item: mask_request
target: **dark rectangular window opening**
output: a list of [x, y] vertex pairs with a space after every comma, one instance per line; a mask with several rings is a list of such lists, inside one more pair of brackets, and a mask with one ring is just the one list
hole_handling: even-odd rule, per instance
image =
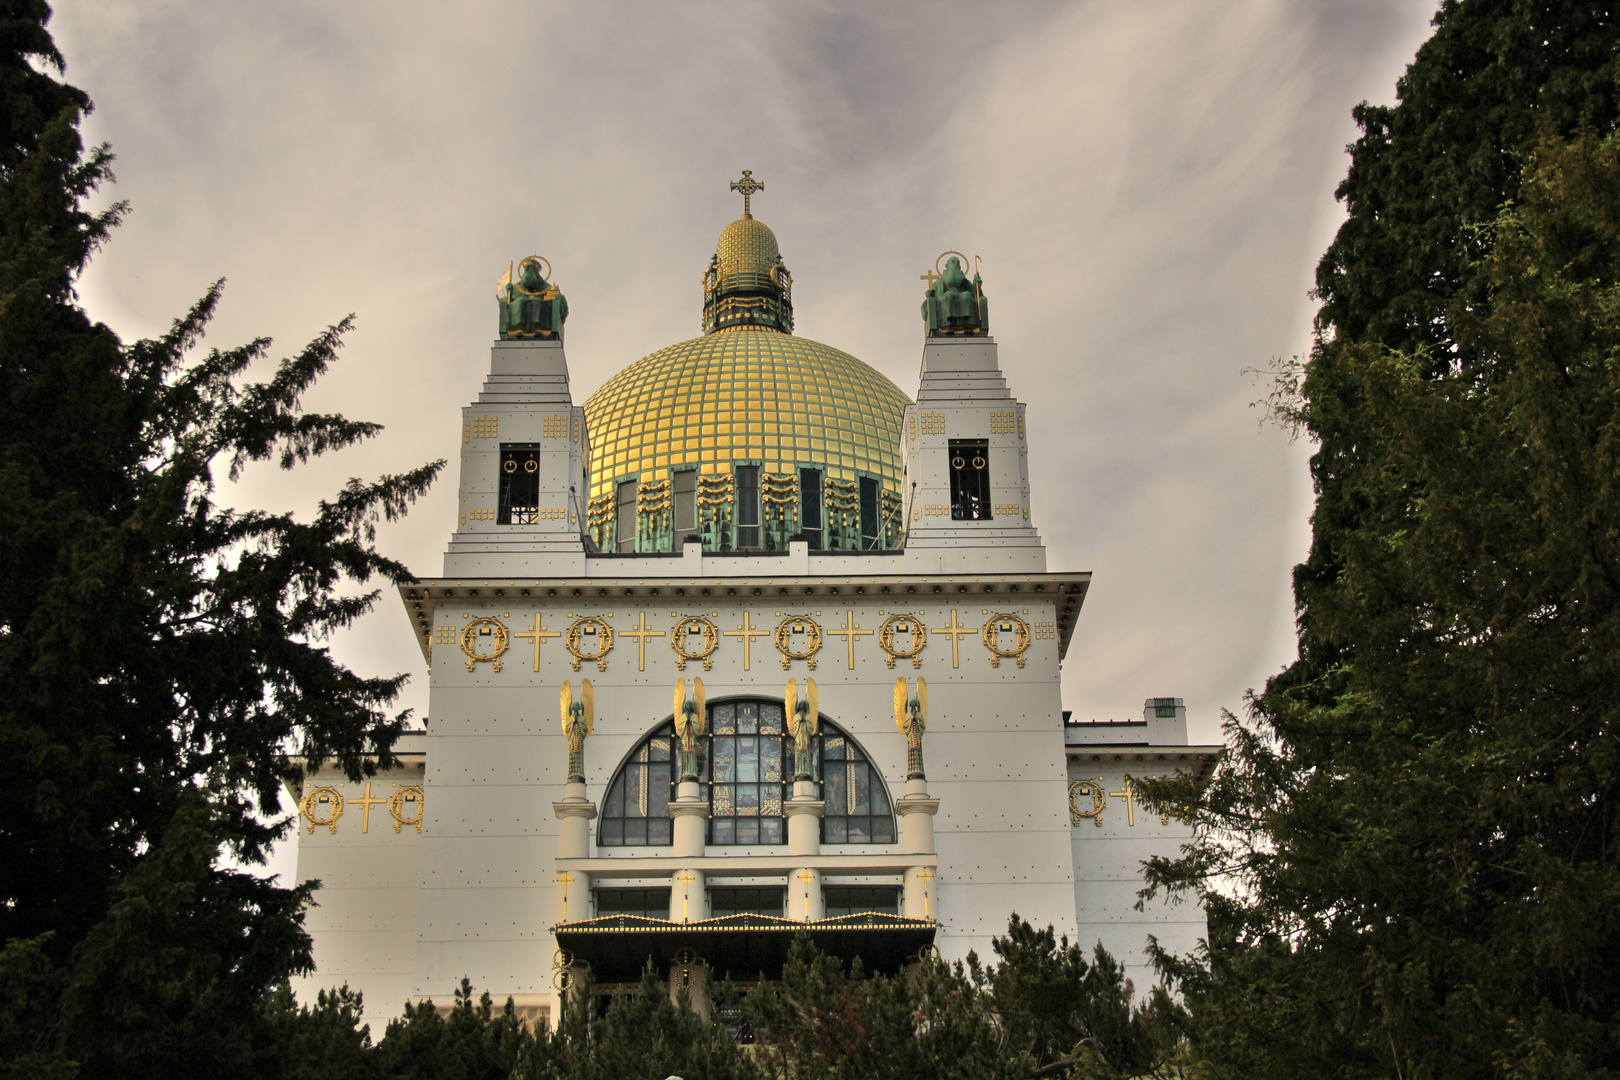
[[1173, 698], [1154, 698], [1153, 703], [1156, 718], [1172, 718], [1176, 717], [1177, 699]]
[[818, 551], [823, 549], [822, 482], [822, 473], [817, 469], [800, 469], [800, 526], [811, 551]]
[[616, 490], [616, 551], [623, 553], [632, 553], [636, 551], [638, 481], [631, 480], [618, 483]]
[[754, 914], [784, 917], [785, 890], [778, 887], [722, 887], [710, 889], [710, 917], [715, 918], [738, 914]]
[[674, 550], [679, 551], [686, 538], [697, 531], [698, 523], [696, 492], [697, 472], [692, 470], [677, 471], [673, 476], [674, 519]]
[[671, 889], [667, 887], [627, 888], [599, 889], [595, 891], [597, 917], [608, 917], [618, 915], [632, 915], [661, 920], [669, 920]]
[[877, 479], [862, 476], [859, 480], [859, 507], [862, 550], [871, 550], [879, 547], [880, 528], [879, 523], [879, 485]]
[[898, 887], [888, 886], [825, 886], [823, 892], [826, 918], [873, 912], [900, 915], [900, 891]]
[[499, 474], [497, 524], [532, 524], [538, 521], [538, 466], [539, 450], [538, 443], [501, 444]]
[[961, 440], [951, 439], [949, 443], [949, 461], [953, 520], [992, 520], [990, 483], [988, 465], [988, 440]]
[[735, 467], [737, 546], [743, 549], [760, 547], [760, 467], [756, 465], [744, 465]]

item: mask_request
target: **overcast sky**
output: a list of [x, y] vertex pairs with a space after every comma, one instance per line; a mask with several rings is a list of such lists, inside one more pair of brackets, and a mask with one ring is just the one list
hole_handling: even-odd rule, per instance
[[[286, 475], [266, 466], [220, 494], [235, 504], [304, 509], [344, 481], [458, 454], [460, 415], [484, 377], [496, 325], [493, 283], [512, 258], [545, 254], [570, 302], [567, 345], [576, 403], [636, 358], [699, 332], [701, 273], [740, 200], [727, 187], [747, 167], [768, 186], [754, 201], [794, 273], [797, 332], [859, 356], [914, 395], [921, 349], [918, 278], [945, 248], [979, 255], [1007, 379], [1029, 408], [1034, 518], [1049, 548], [1049, 568], [1095, 573], [1064, 672], [1065, 706], [1082, 718], [1136, 718], [1146, 696], [1184, 696], [1197, 740], [1215, 741], [1219, 716], [1294, 656], [1289, 573], [1308, 545], [1308, 447], [1255, 422], [1264, 387], [1242, 372], [1307, 347], [1312, 268], [1342, 216], [1334, 198], [1358, 100], [1392, 101], [1394, 81], [1428, 32], [1432, 0], [1115, 0], [1085, 3], [372, 3], [62, 0], [52, 25], [72, 81], [96, 100], [89, 138], [111, 142], [130, 216], [81, 286], [86, 308], [128, 337], [157, 334], [221, 275], [229, 285], [209, 343], [224, 346], [265, 334], [289, 352], [352, 311], [358, 320], [338, 366], [305, 404], [386, 424], [375, 442]], [[426, 712], [426, 669], [396, 598], [389, 597], [335, 648], [363, 672], [413, 672], [406, 703]], [[381, 545], [423, 575], [437, 575], [456, 511], [453, 470], [404, 523], [384, 529]]]

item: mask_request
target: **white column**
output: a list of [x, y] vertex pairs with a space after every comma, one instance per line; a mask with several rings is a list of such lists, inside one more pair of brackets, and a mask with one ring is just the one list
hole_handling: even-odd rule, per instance
[[700, 858], [705, 854], [706, 842], [706, 824], [709, 813], [709, 805], [700, 798], [700, 786], [696, 780], [681, 781], [677, 788], [677, 799], [668, 805], [668, 812], [673, 819], [673, 854], [678, 857], [693, 857]]
[[788, 842], [788, 854], [814, 856], [820, 853], [820, 828], [826, 802], [815, 798], [815, 781], [795, 781], [793, 796], [784, 803], [784, 813], [787, 818]]
[[926, 780], [922, 778], [907, 779], [907, 794], [896, 802], [895, 809], [901, 816], [901, 831], [902, 853], [907, 854], [935, 854], [933, 819], [938, 810], [939, 800], [930, 797], [926, 789]]
[[585, 858], [589, 856], [589, 822], [597, 816], [597, 808], [587, 797], [585, 784], [580, 780], [566, 784], [564, 800], [553, 803], [554, 814], [561, 822], [559, 830], [557, 857], [566, 859]]

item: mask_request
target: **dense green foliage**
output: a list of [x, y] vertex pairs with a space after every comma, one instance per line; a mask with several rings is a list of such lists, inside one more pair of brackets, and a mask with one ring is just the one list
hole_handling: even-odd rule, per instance
[[1620, 1075], [1620, 701], [1620, 272], [1619, 15], [1599, 4], [1463, 1], [1443, 5], [1435, 32], [1402, 79], [1398, 106], [1357, 110], [1363, 132], [1341, 191], [1350, 215], [1319, 268], [1320, 334], [1306, 365], [1285, 372], [1277, 403], [1284, 418], [1315, 440], [1313, 550], [1295, 574], [1301, 658], [1251, 702], [1252, 723], [1228, 722], [1229, 754], [1210, 784], [1144, 784], [1164, 805], [1188, 808], [1202, 837], [1190, 857], [1153, 866], [1157, 885], [1205, 891], [1212, 917], [1209, 954], [1165, 961], [1187, 992], [1194, 1046], [1213, 1077], [1599, 1077]]
[[982, 968], [976, 958], [953, 967], [928, 959], [895, 978], [865, 973], [818, 952], [806, 937], [796, 942], [780, 981], [744, 987], [727, 982], [708, 989], [733, 1020], [732, 1027], [700, 1017], [683, 991], [677, 1001], [651, 970], [633, 994], [616, 994], [601, 1012], [588, 981], [567, 1001], [557, 1030], [531, 1031], [485, 996], [475, 1002], [466, 983], [443, 1016], [431, 1002], [408, 1007], [375, 1047], [357, 1027], [359, 1002], [346, 991], [322, 995], [315, 1005], [297, 1009], [283, 993], [267, 1006], [285, 1049], [274, 1077], [338, 1080], [662, 1080], [671, 1074], [697, 1080], [1013, 1080], [1070, 1075], [1088, 1080], [1178, 1075], [1180, 1012], [1161, 995], [1146, 1007], [1134, 1002], [1118, 966], [1100, 948], [1089, 965], [1077, 946], [1013, 917], [1007, 937], [993, 939], [998, 963]]
[[0, 1075], [219, 1075], [249, 1070], [265, 1048], [259, 1007], [267, 994], [310, 961], [302, 920], [309, 893], [219, 866], [222, 850], [252, 862], [285, 826], [278, 809], [288, 749], [338, 761], [353, 773], [385, 757], [403, 721], [384, 712], [402, 678], [364, 679], [335, 661], [320, 641], [369, 609], [377, 593], [340, 594], [343, 582], [410, 580], [405, 568], [374, 551], [375, 523], [398, 516], [428, 486], [438, 464], [368, 484], [352, 481], [306, 523], [285, 515], [225, 510], [211, 501], [218, 472], [234, 478], [248, 463], [275, 459], [284, 469], [373, 435], [376, 426], [302, 411], [298, 400], [333, 360], [346, 323], [333, 327], [259, 383], [246, 380], [270, 343], [201, 352], [196, 347], [221, 296], [217, 284], [160, 339], [125, 344], [78, 307], [73, 284], [125, 209], [89, 213], [84, 203], [110, 175], [107, 149], [84, 150], [77, 128], [88, 99], [48, 75], [63, 66], [45, 26], [50, 10], [39, 0], [0, 2], [0, 755], [8, 764], [8, 800], [0, 831]]

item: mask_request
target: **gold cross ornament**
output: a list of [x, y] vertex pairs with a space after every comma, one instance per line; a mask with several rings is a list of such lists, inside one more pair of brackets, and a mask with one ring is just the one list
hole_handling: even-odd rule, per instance
[[1131, 781], [1127, 778], [1122, 791], [1108, 793], [1113, 797], [1123, 798], [1126, 802], [1129, 825], [1134, 825], [1134, 802], [1135, 796], [1134, 787]]
[[804, 918], [806, 922], [810, 921], [810, 884], [815, 881], [816, 875], [806, 867], [796, 877], [805, 884], [804, 901]]
[[946, 627], [934, 629], [933, 632], [949, 636], [951, 641], [953, 668], [959, 668], [959, 643], [962, 636], [973, 634], [977, 632], [973, 628], [960, 625], [957, 609], [952, 608], [950, 612], [950, 623]]
[[730, 184], [730, 190], [743, 193], [744, 201], [744, 218], [751, 218], [751, 195], [764, 189], [764, 184], [752, 178], [751, 170], [743, 170], [741, 179]]
[[754, 638], [765, 636], [766, 632], [755, 627], [751, 621], [751, 613], [745, 611], [743, 619], [736, 630], [724, 632], [723, 636], [741, 638], [744, 650], [744, 669], [749, 670], [751, 666], [751, 643]]
[[929, 868], [924, 867], [917, 874], [918, 880], [922, 882], [922, 894], [925, 908], [924, 917], [930, 918], [930, 899], [928, 883], [936, 876]]
[[562, 888], [562, 914], [561, 921], [566, 923], [568, 920], [567, 912], [568, 892], [568, 887], [572, 882], [572, 877], [568, 872], [564, 871], [557, 876], [557, 882]]
[[689, 886], [695, 878], [689, 871], [683, 870], [677, 875], [677, 879], [683, 883], [683, 922], [689, 922], [690, 891]]
[[533, 671], [538, 672], [540, 663], [541, 649], [544, 639], [562, 637], [561, 632], [548, 630], [541, 624], [541, 616], [537, 613], [534, 618], [533, 626], [529, 631], [516, 633], [514, 637], [533, 640]]
[[635, 638], [638, 642], [638, 671], [645, 671], [645, 645], [648, 637], [663, 637], [667, 634], [663, 631], [654, 631], [648, 626], [646, 611], [638, 612], [638, 626], [620, 632], [625, 636]]
[[875, 631], [868, 629], [863, 630], [855, 620], [855, 612], [851, 610], [846, 613], [846, 619], [843, 628], [828, 630], [829, 635], [842, 637], [846, 640], [848, 655], [848, 668], [853, 671], [854, 663], [854, 646], [857, 638], [872, 635]]
[[371, 790], [371, 783], [367, 782], [365, 786], [365, 793], [363, 797], [356, 797], [348, 800], [363, 808], [362, 827], [362, 833], [368, 832], [369, 820], [369, 812], [373, 806], [386, 804], [388, 800], [373, 796]]

